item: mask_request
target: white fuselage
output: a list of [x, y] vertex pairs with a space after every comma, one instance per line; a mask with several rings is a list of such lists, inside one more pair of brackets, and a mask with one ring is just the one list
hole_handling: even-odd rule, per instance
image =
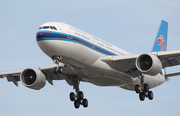
[[[129, 74], [118, 71], [112, 68], [106, 63], [100, 60], [103, 56], [110, 55], [122, 55], [131, 54], [113, 45], [87, 33], [67, 24], [63, 23], [55, 22], [49, 22], [51, 23], [46, 23], [40, 26], [40, 28], [37, 33], [37, 41], [39, 46], [43, 52], [51, 58], [55, 56], [61, 56], [62, 58], [61, 62], [69, 65], [80, 75], [87, 81], [96, 85], [103, 86], [119, 86], [125, 89], [131, 90], [135, 90], [134, 89], [135, 84], [140, 84], [140, 80], [136, 78], [132, 78]], [[149, 84], [150, 88], [157, 86], [165, 82], [165, 79], [163, 75], [159, 74], [155, 76], [153, 76], [145, 75], [145, 83], [147, 82]]]

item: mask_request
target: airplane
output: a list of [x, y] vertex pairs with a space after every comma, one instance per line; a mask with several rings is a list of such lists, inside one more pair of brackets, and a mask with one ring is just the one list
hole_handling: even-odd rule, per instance
[[136, 92], [139, 96], [140, 101], [144, 101], [146, 96], [151, 101], [154, 97], [153, 93], [150, 89], [160, 85], [166, 81], [170, 80], [170, 77], [180, 75], [180, 72], [170, 73], [166, 73], [166, 67], [176, 66], [180, 64], [180, 50], [167, 51], [167, 42], [168, 24], [166, 21], [162, 20], [156, 37], [152, 51], [148, 53], [138, 54], [132, 54], [109, 43], [102, 40], [79, 29], [67, 24], [60, 22], [49, 22], [41, 25], [37, 31], [36, 38], [38, 45], [43, 52], [52, 59], [55, 64], [54, 65], [42, 66], [34, 68], [29, 68], [21, 70], [10, 71], [4, 72], [0, 72], [0, 78], [7, 78], [8, 82], [13, 82], [17, 87], [19, 81], [26, 87], [31, 89], [38, 90], [42, 89], [45, 85], [47, 80], [53, 86], [53, 80], [65, 80], [71, 87], [72, 85], [75, 92], [71, 92], [69, 96], [71, 101], [74, 102], [74, 107], [78, 109], [81, 104], [84, 108], [88, 108], [88, 100], [84, 97], [84, 93], [80, 90], [79, 86], [80, 82], [86, 82], [91, 83], [98, 86], [117, 86], [124, 89]]

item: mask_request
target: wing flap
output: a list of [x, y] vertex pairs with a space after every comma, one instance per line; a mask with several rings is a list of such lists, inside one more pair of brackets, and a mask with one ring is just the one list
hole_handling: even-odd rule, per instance
[[17, 70], [15, 71], [1, 72], [0, 74], [0, 78], [2, 78], [6, 77], [8, 81], [9, 82], [13, 82], [17, 87], [18, 85], [18, 81], [20, 81], [20, 75], [23, 70]]
[[157, 52], [157, 55], [160, 59], [162, 63], [163, 68], [173, 66], [179, 65], [180, 63], [180, 50], [174, 50], [172, 51], [167, 51]]
[[179, 59], [177, 58], [169, 58], [168, 60], [172, 67], [173, 66], [180, 64], [179, 63]]

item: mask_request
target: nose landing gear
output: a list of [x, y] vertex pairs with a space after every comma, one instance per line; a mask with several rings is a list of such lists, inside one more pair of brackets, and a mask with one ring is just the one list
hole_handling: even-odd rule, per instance
[[[75, 90], [76, 94], [73, 92], [71, 92], [69, 96], [71, 101], [74, 101], [74, 106], [77, 110], [80, 106], [81, 104], [82, 106], [83, 104], [84, 108], [88, 107], [88, 101], [85, 97], [84, 99], [84, 95], [82, 91], [80, 91], [79, 86], [81, 78], [75, 75], [68, 75], [69, 78], [72, 83], [71, 85], [73, 85], [73, 87]], [[59, 64], [61, 61], [62, 57], [60, 56], [53, 56], [52, 59], [53, 60], [56, 65], [57, 63], [57, 67], [54, 67], [54, 74], [57, 74], [55, 75], [59, 76], [57, 75], [62, 73], [62, 67], [59, 66]]]
[[63, 68], [59, 66], [60, 61], [61, 63], [62, 57], [60, 56], [53, 56], [52, 59], [57, 66], [58, 67], [54, 67], [54, 73], [56, 74], [60, 73], [58, 74], [61, 74], [63, 69], [61, 69]]

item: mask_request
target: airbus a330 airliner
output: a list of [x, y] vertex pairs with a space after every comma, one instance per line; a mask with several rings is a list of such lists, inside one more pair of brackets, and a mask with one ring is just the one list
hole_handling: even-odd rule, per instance
[[148, 89], [150, 89], [160, 85], [170, 79], [169, 77], [173, 76], [180, 75], [180, 72], [172, 73], [167, 74], [164, 68], [174, 66], [180, 64], [180, 50], [167, 51], [167, 41], [168, 23], [162, 19], [159, 30], [156, 37], [152, 51], [148, 53], [142, 54], [131, 54], [113, 45], [98, 38], [67, 24], [58, 22], [49, 22], [44, 24], [40, 26], [37, 32], [36, 37], [37, 42], [41, 50], [54, 61], [55, 65], [36, 67], [38, 68], [28, 68], [23, 70], [19, 70], [4, 72], [0, 72], [0, 78], [6, 77], [8, 81], [12, 81], [17, 87], [19, 80], [25, 86], [31, 89], [39, 90], [45, 86], [46, 80], [53, 85], [53, 80], [64, 80], [75, 89], [75, 93], [73, 92], [70, 93], [70, 100], [74, 102], [75, 108], [79, 108], [81, 104], [86, 108], [88, 105], [88, 100], [84, 96], [83, 92], [79, 88], [80, 82], [88, 82], [100, 86], [117, 86], [127, 90], [131, 90], [136, 92], [139, 96], [140, 100], [143, 101], [146, 97], [152, 100], [153, 98], [153, 92]]

